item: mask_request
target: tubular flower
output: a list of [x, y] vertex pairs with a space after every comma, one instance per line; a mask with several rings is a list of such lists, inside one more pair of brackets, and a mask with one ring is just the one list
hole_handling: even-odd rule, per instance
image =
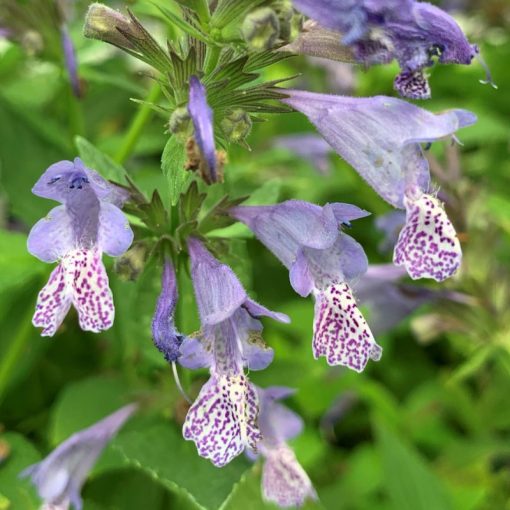
[[366, 65], [387, 63], [396, 58], [402, 70], [394, 82], [395, 89], [404, 97], [415, 99], [426, 99], [430, 97], [430, 89], [425, 72], [425, 68], [433, 66], [435, 56], [441, 64], [460, 64], [469, 65], [480, 52], [476, 45], [470, 44], [462, 30], [451, 16], [439, 8], [429, 3], [410, 0], [363, 0], [354, 2], [350, 0], [292, 0], [296, 8], [325, 27], [342, 33], [342, 43], [351, 49], [357, 61]]
[[255, 389], [244, 373], [244, 366], [257, 370], [267, 367], [272, 361], [273, 351], [264, 345], [260, 337], [261, 325], [257, 318], [261, 316], [267, 316], [283, 322], [289, 322], [285, 315], [273, 312], [248, 298], [246, 292], [231, 269], [214, 258], [198, 239], [190, 238], [188, 242], [193, 283], [202, 326], [200, 339], [185, 339], [181, 347], [180, 363], [187, 368], [209, 367], [211, 375], [188, 412], [183, 429], [184, 438], [195, 442], [200, 455], [211, 460], [213, 464], [220, 467], [228, 463], [247, 447], [254, 450], [261, 437], [258, 425], [258, 399]]
[[207, 177], [211, 184], [218, 181], [217, 170], [216, 152], [213, 127], [213, 112], [207, 102], [205, 86], [204, 87], [196, 76], [191, 76], [190, 81], [188, 111], [194, 127], [194, 136], [203, 158], [205, 164], [207, 168]]
[[273, 206], [241, 206], [230, 209], [232, 216], [246, 224], [266, 247], [275, 254], [289, 270], [290, 281], [294, 290], [304, 298], [312, 292], [316, 300], [315, 309], [313, 343], [314, 358], [325, 356], [329, 365], [344, 365], [359, 372], [363, 371], [369, 359], [380, 360], [382, 349], [376, 343], [366, 322], [357, 306], [349, 283], [361, 276], [368, 267], [367, 258], [361, 246], [353, 238], [338, 230], [341, 225], [369, 214], [350, 204], [332, 203], [323, 207], [297, 200], [290, 200]]
[[288, 90], [289, 98], [281, 100], [305, 114], [336, 152], [348, 162], [372, 187], [380, 196], [396, 208], [406, 209], [406, 222], [400, 234], [394, 253], [394, 262], [398, 265], [404, 265], [413, 279], [426, 277], [441, 281], [453, 275], [461, 264], [461, 249], [456, 233], [439, 200], [429, 193], [430, 175], [428, 163], [423, 153], [420, 143], [432, 142], [454, 134], [458, 129], [472, 124], [477, 120], [473, 113], [463, 110], [450, 110], [437, 115], [401, 100], [383, 96], [368, 98], [354, 98]]
[[133, 233], [127, 220], [119, 208], [128, 198], [127, 192], [105, 180], [94, 171], [86, 168], [80, 159], [76, 158], [74, 162], [64, 161], [50, 165], [32, 189], [35, 195], [63, 203], [50, 211], [48, 215], [35, 224], [30, 232], [27, 243], [29, 252], [41, 260], [49, 263], [59, 261], [59, 265], [53, 271], [48, 282], [39, 293], [33, 323], [37, 327], [43, 327], [42, 336], [53, 336], [63, 320], [72, 304], [78, 312], [80, 327], [84, 330], [96, 332], [110, 328], [114, 319], [114, 305], [107, 274], [101, 259], [103, 252], [111, 256], [119, 256], [128, 249], [133, 239]]
[[272, 387], [265, 389], [257, 388], [260, 404], [260, 414], [259, 421], [261, 433], [263, 438], [259, 444], [259, 450], [265, 460], [262, 470], [262, 493], [265, 500], [275, 503], [284, 508], [302, 506], [307, 499], [317, 499], [317, 495], [307, 474], [297, 460], [293, 451], [285, 442], [300, 434], [303, 428], [303, 423], [299, 416], [282, 405], [278, 401], [293, 394], [294, 390], [283, 387]]
[[20, 476], [25, 477], [30, 477], [44, 503], [42, 510], [67, 510], [71, 504], [75, 510], [82, 510], [80, 491], [91, 469], [107, 444], [128, 419], [136, 411], [136, 405], [132, 404], [124, 407], [91, 426], [72, 435], [40, 462], [29, 467], [22, 472]]

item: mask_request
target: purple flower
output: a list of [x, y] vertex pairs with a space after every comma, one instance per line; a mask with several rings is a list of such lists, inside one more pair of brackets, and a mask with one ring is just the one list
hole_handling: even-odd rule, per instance
[[296, 134], [278, 137], [274, 140], [274, 147], [286, 149], [294, 153], [298, 156], [310, 162], [320, 174], [327, 175], [330, 171], [330, 166], [329, 155], [332, 151], [331, 147], [321, 136], [309, 133]]
[[307, 499], [317, 499], [317, 495], [308, 476], [297, 460], [294, 453], [286, 442], [300, 434], [303, 427], [302, 419], [277, 401], [294, 394], [293, 389], [282, 387], [273, 387], [265, 389], [257, 388], [260, 404], [260, 411], [259, 422], [262, 439], [258, 447], [265, 460], [262, 470], [262, 493], [265, 500], [275, 503], [284, 508], [302, 506]]
[[152, 332], [154, 343], [157, 348], [164, 356], [169, 363], [174, 363], [178, 358], [180, 354], [179, 349], [184, 336], [177, 332], [174, 325], [174, 320], [173, 316], [178, 297], [175, 272], [171, 261], [167, 258], [164, 263], [162, 278], [161, 292], [157, 302], [156, 308], [152, 322]]
[[289, 270], [290, 281], [294, 290], [304, 298], [312, 292], [316, 301], [315, 308], [313, 346], [314, 358], [325, 356], [329, 365], [344, 365], [361, 373], [370, 359], [379, 360], [383, 349], [376, 344], [368, 326], [356, 304], [349, 283], [358, 278], [366, 271], [368, 264], [366, 256], [361, 246], [352, 238], [339, 230], [341, 225], [369, 214], [350, 204], [333, 203], [322, 207], [302, 201], [292, 200], [272, 206], [241, 206], [230, 209], [232, 216], [246, 224], [266, 247], [275, 254]]
[[71, 505], [77, 510], [81, 510], [82, 506], [80, 491], [91, 469], [107, 444], [136, 409], [136, 405], [132, 404], [124, 407], [91, 426], [72, 435], [40, 462], [29, 467], [22, 472], [20, 476], [25, 477], [30, 477], [37, 489], [39, 495], [48, 509], [55, 508], [65, 510]]
[[53, 336], [60, 325], [72, 304], [78, 312], [80, 327], [84, 330], [96, 332], [110, 328], [114, 318], [114, 306], [106, 271], [101, 259], [103, 251], [111, 256], [119, 256], [127, 250], [134, 237], [127, 220], [119, 208], [128, 198], [127, 192], [105, 180], [94, 171], [85, 167], [80, 158], [73, 161], [62, 161], [51, 165], [36, 183], [32, 190], [35, 195], [57, 201], [63, 204], [51, 210], [47, 216], [36, 223], [29, 234], [27, 245], [30, 253], [45, 262], [60, 262], [52, 273], [48, 282], [39, 293], [33, 323], [37, 327], [43, 327], [42, 336]]
[[77, 64], [76, 55], [73, 43], [66, 26], [63, 24], [60, 30], [61, 36], [61, 41], [65, 65], [67, 70], [74, 95], [79, 98], [81, 95], [82, 91], [77, 69]]
[[191, 76], [190, 81], [188, 111], [193, 123], [194, 129], [195, 139], [199, 147], [207, 167], [209, 180], [212, 183], [217, 182], [218, 178], [217, 173], [217, 165], [213, 126], [213, 112], [207, 102], [205, 88], [196, 76]]
[[211, 377], [201, 390], [196, 400], [189, 410], [183, 428], [184, 438], [195, 442], [200, 455], [211, 460], [216, 466], [224, 466], [247, 447], [255, 450], [260, 437], [258, 425], [258, 401], [256, 391], [244, 373], [244, 366], [257, 371], [271, 364], [274, 352], [265, 346], [260, 337], [261, 325], [257, 318], [261, 316], [267, 316], [283, 322], [289, 322], [285, 315], [273, 312], [248, 298], [246, 292], [231, 269], [214, 258], [197, 238], [189, 238], [188, 243], [193, 283], [202, 326], [200, 338], [185, 339], [181, 347], [180, 363], [189, 368], [210, 367]]
[[406, 210], [406, 223], [395, 248], [394, 261], [399, 265], [404, 265], [412, 278], [428, 277], [441, 281], [454, 274], [461, 262], [461, 248], [454, 229], [440, 203], [436, 197], [428, 194], [430, 186], [430, 175], [428, 163], [419, 143], [431, 142], [454, 134], [456, 130], [474, 123], [477, 119], [472, 113], [464, 110], [450, 110], [437, 115], [401, 100], [382, 96], [367, 98], [352, 98], [292, 90], [287, 90], [289, 97], [282, 101], [306, 115], [328, 142], [374, 189], [379, 195], [395, 207]]
[[325, 27], [342, 33], [342, 43], [350, 47], [358, 62], [368, 65], [386, 63], [396, 59], [402, 71], [395, 79], [395, 88], [402, 96], [417, 99], [425, 99], [430, 97], [430, 90], [424, 70], [434, 64], [434, 56], [441, 64], [470, 64], [479, 51], [477, 46], [470, 44], [459, 26], [451, 16], [439, 8], [428, 3], [411, 0], [364, 0], [360, 1], [344, 0], [294, 0], [295, 7], [303, 13], [319, 22]]

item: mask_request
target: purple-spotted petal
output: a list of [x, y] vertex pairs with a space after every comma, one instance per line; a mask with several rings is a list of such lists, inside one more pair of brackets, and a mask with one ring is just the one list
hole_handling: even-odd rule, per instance
[[394, 253], [394, 264], [405, 267], [412, 279], [427, 278], [432, 278], [438, 281], [442, 281], [452, 276], [460, 266], [462, 257], [461, 246], [454, 228], [440, 202], [437, 198], [424, 194], [417, 198], [405, 198], [405, 204], [407, 213], [406, 223], [399, 236]]
[[294, 453], [289, 447], [283, 445], [276, 449], [271, 450], [267, 453], [262, 473], [262, 492], [265, 500], [276, 504], [283, 508], [298, 507], [303, 505], [307, 499], [316, 500], [317, 496], [312, 484], [307, 474], [297, 460]]
[[429, 184], [429, 172], [428, 165], [418, 144], [422, 142], [431, 142], [453, 134], [458, 129], [476, 121], [474, 115], [465, 111], [452, 110], [439, 114], [434, 114], [411, 104], [395, 98], [380, 96], [369, 98], [354, 98], [321, 94], [286, 89], [286, 93], [291, 97], [281, 100], [306, 115], [333, 148], [386, 200], [395, 207], [404, 208], [403, 201], [406, 189], [412, 186], [427, 191]]
[[88, 428], [75, 433], [61, 444], [42, 461], [25, 469], [20, 476], [25, 477], [30, 477], [37, 489], [39, 495], [46, 505], [54, 505], [58, 508], [66, 502], [73, 504], [76, 510], [81, 509], [82, 505], [80, 494], [81, 488], [94, 464], [106, 445], [136, 409], [136, 405], [127, 405]]
[[431, 90], [427, 78], [422, 70], [415, 71], [403, 71], [397, 75], [394, 81], [394, 87], [401, 97], [412, 99], [429, 99], [431, 96]]
[[258, 399], [255, 389], [244, 375], [228, 377], [223, 376], [219, 377], [213, 375], [203, 387], [194, 403], [189, 410], [183, 428], [184, 439], [195, 441], [199, 455], [210, 460], [217, 467], [224, 466], [243, 451], [247, 447], [256, 450], [257, 444], [262, 438], [257, 424], [258, 416]]
[[72, 249], [74, 241], [71, 219], [64, 205], [53, 208], [46, 217], [38, 221], [32, 228], [29, 234], [27, 242], [27, 247], [29, 252], [36, 257], [45, 262], [54, 262], [60, 259], [66, 253]]
[[81, 329], [85, 331], [99, 332], [110, 328], [113, 324], [115, 312], [112, 293], [109, 287], [108, 277], [101, 258], [101, 253], [98, 249], [89, 250], [81, 249], [68, 253], [62, 260], [62, 265], [66, 274], [67, 285], [72, 289], [73, 304], [77, 311]]
[[111, 203], [103, 202], [100, 207], [99, 218], [98, 245], [99, 249], [105, 253], [113, 257], [119, 256], [126, 252], [133, 240], [134, 234], [130, 227], [129, 222], [125, 216], [119, 208]]
[[202, 324], [216, 324], [228, 318], [246, 301], [247, 296], [245, 291], [234, 272], [226, 265], [220, 262], [212, 256], [198, 239], [188, 238], [188, 247], [191, 260], [191, 270], [196, 299]]
[[207, 102], [205, 89], [196, 76], [191, 76], [190, 81], [188, 110], [193, 123], [195, 139], [203, 155], [209, 170], [211, 182], [217, 182], [216, 155], [213, 126], [213, 113]]
[[316, 298], [313, 341], [313, 352], [316, 359], [321, 356], [325, 356], [329, 365], [342, 365], [359, 372], [363, 371], [369, 359], [378, 361], [382, 354], [382, 349], [375, 341], [369, 327], [359, 309], [348, 284], [342, 283], [328, 287], [325, 291], [318, 294]]
[[53, 270], [47, 283], [38, 294], [36, 307], [32, 322], [34, 326], [43, 328], [41, 336], [53, 336], [62, 323], [70, 308], [72, 301], [72, 292], [70, 287], [66, 281], [66, 273], [62, 263]]

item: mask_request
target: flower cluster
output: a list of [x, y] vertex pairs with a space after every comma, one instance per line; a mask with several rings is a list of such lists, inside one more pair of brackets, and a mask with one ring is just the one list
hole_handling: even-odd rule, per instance
[[[379, 361], [383, 350], [374, 337], [394, 324], [422, 303], [441, 298], [457, 300], [463, 296], [402, 283], [406, 273], [413, 279], [429, 278], [441, 282], [458, 272], [463, 254], [455, 229], [433, 188], [423, 145], [456, 135], [457, 131], [477, 121], [472, 112], [456, 109], [435, 114], [400, 99], [383, 96], [355, 98], [276, 88], [278, 81], [248, 85], [259, 77], [254, 71], [285, 57], [276, 47], [289, 42], [295, 11], [265, 7], [251, 11], [238, 8], [232, 16], [220, 1], [209, 22], [220, 29], [222, 48], [208, 38], [199, 13], [187, 8], [185, 20], [164, 14], [188, 35], [190, 47], [178, 52], [171, 43], [165, 51], [130, 12], [129, 18], [98, 3], [90, 6], [84, 35], [109, 42], [148, 63], [168, 79], [165, 97], [170, 101], [168, 129], [181, 151], [176, 161], [189, 160], [174, 173], [176, 188], [183, 183], [167, 211], [157, 190], [149, 201], [131, 182], [128, 188], [109, 182], [78, 159], [50, 165], [33, 188], [33, 194], [62, 203], [33, 226], [28, 238], [28, 251], [46, 263], [59, 262], [37, 299], [33, 323], [46, 336], [54, 336], [73, 304], [81, 329], [97, 333], [112, 327], [115, 307], [101, 255], [117, 257], [128, 251], [135, 235], [120, 208], [128, 201], [148, 235], [139, 241], [148, 243], [161, 262], [161, 289], [151, 325], [154, 344], [172, 368], [179, 388], [178, 370], [207, 368], [210, 375], [188, 410], [183, 426], [184, 439], [195, 442], [198, 454], [221, 468], [243, 452], [264, 457], [262, 488], [264, 498], [283, 507], [298, 506], [318, 496], [287, 441], [299, 434], [303, 425], [299, 417], [278, 402], [293, 393], [286, 388], [259, 389], [250, 380], [247, 373], [268, 368], [276, 353], [262, 341], [262, 316], [285, 324], [291, 319], [252, 300], [232, 269], [216, 257], [215, 245], [208, 233], [215, 228], [241, 221], [288, 270], [291, 288], [303, 298], [313, 296], [312, 352], [315, 359], [326, 358], [327, 364], [363, 372], [370, 360]], [[224, 197], [209, 210], [203, 209], [209, 185], [222, 186], [224, 158], [215, 150], [233, 141], [245, 146], [252, 122], [259, 113], [280, 113], [293, 109], [305, 115], [321, 135], [277, 140], [276, 144], [296, 151], [325, 172], [330, 151], [338, 154], [389, 204], [400, 211], [379, 222], [390, 234], [394, 265], [370, 266], [362, 246], [344, 230], [371, 213], [345, 203], [314, 204], [293, 199], [272, 205], [242, 205], [243, 200]], [[431, 94], [424, 72], [437, 56], [440, 63], [469, 64], [479, 53], [448, 14], [429, 4], [412, 0], [359, 1], [294, 0], [295, 8], [322, 25], [301, 47], [329, 43], [328, 52], [342, 41], [355, 61], [370, 65], [398, 60], [401, 69], [394, 86], [403, 97], [426, 99]], [[85, 476], [108, 440], [134, 410], [129, 406], [66, 441], [43, 462], [27, 470], [47, 505], [81, 508], [79, 492]], [[175, 320], [179, 277], [189, 268], [202, 329], [194, 334], [179, 333]], [[246, 52], [239, 56], [239, 37], [228, 32], [244, 15], [242, 29]], [[367, 322], [356, 301], [369, 307], [370, 316]], [[185, 170], [200, 170], [194, 177]], [[278, 106], [267, 104], [278, 99]]]

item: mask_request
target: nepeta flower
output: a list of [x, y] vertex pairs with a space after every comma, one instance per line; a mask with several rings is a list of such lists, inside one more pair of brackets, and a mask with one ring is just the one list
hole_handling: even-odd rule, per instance
[[210, 183], [217, 182], [218, 178], [217, 173], [216, 151], [214, 138], [213, 121], [213, 112], [207, 103], [206, 92], [205, 88], [196, 76], [191, 76], [190, 80], [189, 95], [188, 111], [193, 123], [195, 139], [202, 154], [203, 159], [207, 169], [207, 176]]
[[374, 189], [379, 195], [395, 207], [406, 210], [406, 223], [400, 234], [394, 253], [394, 263], [404, 265], [412, 278], [426, 277], [441, 281], [453, 275], [461, 264], [461, 248], [454, 229], [439, 201], [435, 196], [428, 194], [430, 186], [430, 175], [428, 163], [419, 143], [431, 142], [452, 135], [459, 129], [474, 123], [477, 119], [472, 113], [464, 110], [450, 110], [437, 115], [401, 100], [382, 96], [367, 98], [354, 98], [291, 90], [286, 90], [289, 97], [281, 101], [305, 114], [327, 141]]
[[357, 306], [349, 284], [366, 272], [368, 264], [363, 248], [353, 238], [338, 230], [341, 225], [369, 214], [350, 204], [332, 203], [323, 207], [297, 200], [290, 200], [273, 206], [239, 206], [231, 209], [231, 215], [246, 224], [266, 247], [275, 254], [289, 270], [290, 282], [295, 291], [305, 298], [312, 292], [316, 300], [314, 322], [313, 351], [315, 358], [325, 356], [329, 365], [343, 365], [360, 372], [365, 368], [369, 358], [376, 360], [380, 359], [382, 350], [376, 343], [368, 326]]
[[78, 313], [80, 326], [84, 330], [96, 332], [110, 328], [114, 318], [114, 306], [111, 292], [108, 285], [108, 277], [101, 259], [103, 251], [111, 256], [119, 256], [127, 250], [133, 240], [133, 233], [127, 220], [119, 208], [128, 199], [128, 193], [103, 179], [100, 175], [84, 166], [80, 158], [73, 161], [62, 161], [51, 165], [36, 183], [32, 190], [35, 195], [57, 201], [63, 204], [51, 210], [47, 216], [36, 223], [30, 232], [27, 244], [29, 252], [44, 262], [60, 262], [53, 271], [48, 282], [39, 293], [33, 323], [37, 327], [43, 327], [42, 336], [53, 336], [73, 303]]
[[254, 370], [264, 369], [272, 360], [274, 352], [265, 346], [260, 338], [261, 324], [256, 318], [264, 315], [283, 322], [289, 322], [285, 315], [273, 312], [248, 298], [246, 292], [231, 269], [214, 258], [198, 239], [190, 238], [188, 242], [193, 283], [202, 326], [200, 339], [187, 339], [182, 343], [180, 363], [184, 366], [194, 368], [201, 366], [209, 366], [211, 376], [189, 410], [183, 428], [184, 438], [195, 442], [200, 455], [211, 460], [216, 466], [224, 466], [247, 447], [255, 450], [260, 437], [258, 425], [258, 401], [256, 391], [244, 373], [244, 366]]
[[425, 99], [430, 97], [430, 89], [424, 70], [434, 64], [434, 57], [442, 64], [470, 64], [479, 51], [477, 46], [469, 43], [462, 30], [451, 16], [439, 8], [428, 3], [411, 0], [363, 0], [355, 2], [351, 0], [293, 0], [295, 7], [303, 13], [319, 22], [325, 27], [342, 33], [342, 43], [350, 47], [357, 61], [366, 65], [385, 63], [397, 59], [402, 72], [396, 77], [394, 87], [402, 96], [417, 99]]
[[81, 510], [82, 506], [80, 491], [91, 469], [107, 444], [136, 409], [136, 405], [131, 404], [124, 407], [91, 426], [72, 435], [40, 462], [29, 467], [22, 472], [20, 476], [25, 477], [30, 477], [44, 503], [43, 509], [67, 510], [71, 504], [75, 510]]
[[262, 470], [262, 493], [265, 500], [275, 503], [284, 508], [302, 506], [307, 499], [317, 499], [317, 495], [307, 474], [297, 460], [293, 451], [285, 442], [300, 434], [303, 427], [302, 418], [278, 402], [294, 393], [293, 389], [282, 387], [271, 387], [266, 389], [257, 388], [260, 404], [260, 414], [259, 418], [260, 430], [263, 438], [259, 444], [259, 449], [265, 460]]

